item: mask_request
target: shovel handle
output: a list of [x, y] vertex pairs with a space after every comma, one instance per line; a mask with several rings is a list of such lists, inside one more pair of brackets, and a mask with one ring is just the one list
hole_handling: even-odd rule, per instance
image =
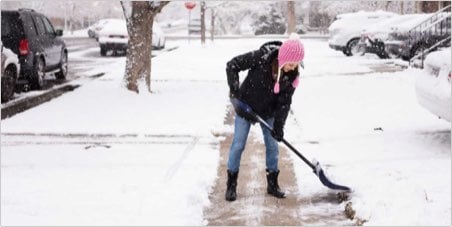
[[[232, 99], [231, 102], [235, 105], [236, 105], [244, 111], [253, 116], [262, 124], [268, 129], [273, 132], [273, 128], [263, 119], [257, 114], [254, 112], [250, 106], [238, 99]], [[308, 165], [310, 166], [313, 171], [316, 171], [315, 165], [313, 164], [308, 160], [297, 150], [288, 142], [287, 142], [283, 137], [282, 142], [288, 147], [300, 158]]]
[[[315, 166], [308, 160], [296, 149], [287, 141], [283, 138], [282, 141], [286, 146], [290, 149], [300, 158], [315, 171]], [[258, 115], [252, 111], [249, 112], [249, 113], [256, 117], [260, 123], [262, 123], [265, 127], [271, 131], [273, 131], [273, 128], [264, 120]]]

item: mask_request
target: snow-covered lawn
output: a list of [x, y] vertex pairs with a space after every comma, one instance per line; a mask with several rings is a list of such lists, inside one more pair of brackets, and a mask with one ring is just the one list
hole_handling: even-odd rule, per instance
[[[231, 128], [223, 126], [228, 104], [225, 65], [228, 60], [238, 54], [258, 48], [266, 40], [260, 39], [218, 40], [203, 47], [196, 41], [168, 41], [168, 45], [179, 45], [177, 50], [160, 53], [152, 62], [152, 95], [144, 92], [137, 95], [120, 88], [126, 60], [122, 57], [107, 65], [104, 60], [96, 70], [106, 72], [105, 76], [95, 80], [79, 80], [82, 86], [74, 91], [1, 122], [1, 225], [207, 225], [202, 215], [203, 207], [209, 205], [208, 194], [216, 180], [219, 161], [218, 144], [222, 137], [213, 136], [225, 131], [231, 132]], [[308, 158], [317, 158], [335, 182], [352, 187], [351, 201], [359, 217], [368, 220], [368, 225], [451, 225], [451, 197], [450, 124], [432, 115], [417, 104], [414, 92], [414, 76], [419, 70], [411, 69], [396, 73], [372, 73], [372, 66], [388, 63], [370, 55], [348, 58], [341, 53], [329, 49], [326, 40], [304, 40], [306, 51], [305, 68], [302, 79], [293, 99], [293, 114], [289, 117], [286, 128], [286, 139], [294, 144]], [[294, 156], [300, 193], [308, 198], [328, 191], [304, 164]], [[307, 207], [299, 207], [307, 212], [313, 212]]]

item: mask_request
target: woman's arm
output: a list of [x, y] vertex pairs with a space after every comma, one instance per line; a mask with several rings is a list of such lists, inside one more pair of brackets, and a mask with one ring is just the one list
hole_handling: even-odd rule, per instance
[[290, 109], [293, 93], [294, 95], [295, 88], [291, 86], [289, 86], [289, 87], [280, 93], [278, 95], [276, 108], [275, 113], [275, 118], [274, 125], [273, 127], [276, 132], [284, 134], [283, 133], [283, 129]]
[[230, 90], [230, 94], [238, 99], [239, 91], [239, 72], [250, 69], [254, 67], [258, 64], [261, 59], [263, 54], [261, 50], [257, 50], [255, 51], [249, 52], [235, 57], [228, 62], [226, 69], [228, 83]]

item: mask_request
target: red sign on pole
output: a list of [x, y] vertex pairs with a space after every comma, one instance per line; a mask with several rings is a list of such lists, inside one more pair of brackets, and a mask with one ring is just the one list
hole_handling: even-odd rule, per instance
[[185, 6], [188, 10], [192, 10], [196, 5], [196, 3], [194, 2], [185, 2]]

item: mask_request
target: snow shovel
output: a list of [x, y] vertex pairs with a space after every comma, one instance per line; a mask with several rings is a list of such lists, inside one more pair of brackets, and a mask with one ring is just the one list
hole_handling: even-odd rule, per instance
[[[282, 141], [283, 143], [308, 165], [319, 178], [322, 184], [330, 189], [348, 191], [352, 191], [349, 187], [336, 184], [330, 181], [326, 176], [318, 161], [314, 159], [312, 164], [309, 160], [308, 160], [288, 142], [283, 138]], [[271, 131], [274, 129], [257, 114], [245, 103], [235, 98], [230, 101], [235, 105], [236, 105], [247, 113], [253, 116], [268, 129]]]

